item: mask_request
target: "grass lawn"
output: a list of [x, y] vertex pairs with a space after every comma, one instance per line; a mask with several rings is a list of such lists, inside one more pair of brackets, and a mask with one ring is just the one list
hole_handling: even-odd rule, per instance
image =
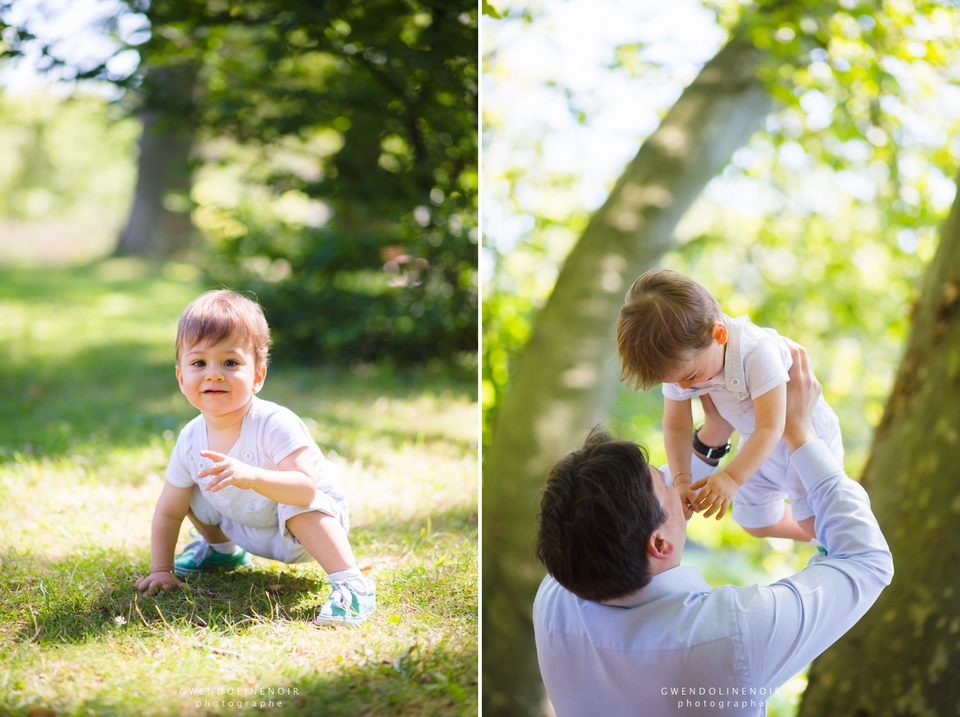
[[[329, 591], [319, 565], [289, 566], [257, 558], [251, 568], [190, 579], [191, 589], [146, 597], [137, 594], [132, 583], [148, 573], [150, 522], [176, 432], [197, 413], [179, 392], [173, 372], [173, 347], [179, 311], [202, 290], [186, 266], [149, 267], [129, 260], [114, 260], [83, 268], [0, 268], [0, 371], [4, 388], [0, 423], [0, 715], [51, 717], [58, 715], [471, 715], [477, 713], [477, 400], [475, 375], [402, 373], [286, 367], [278, 355], [260, 396], [288, 406], [303, 418], [328, 456], [341, 467], [353, 525], [350, 537], [359, 561], [378, 582], [378, 609], [371, 621], [357, 628], [318, 628], [309, 622]], [[180, 546], [189, 539], [185, 523]]]

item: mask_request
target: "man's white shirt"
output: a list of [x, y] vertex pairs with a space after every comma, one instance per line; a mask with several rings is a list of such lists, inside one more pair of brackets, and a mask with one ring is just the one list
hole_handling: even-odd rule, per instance
[[893, 577], [892, 557], [861, 486], [847, 477], [821, 440], [801, 446], [790, 458], [802, 478], [816, 516], [816, 532], [829, 555], [815, 555], [805, 570], [769, 585], [709, 587], [697, 569], [681, 565], [655, 576], [642, 590], [611, 605], [582, 600], [562, 587], [549, 575], [543, 580], [535, 600], [533, 617], [541, 675], [558, 717], [601, 715], [606, 717], [711, 714], [732, 708], [737, 715], [764, 715], [767, 698], [859, 621]]

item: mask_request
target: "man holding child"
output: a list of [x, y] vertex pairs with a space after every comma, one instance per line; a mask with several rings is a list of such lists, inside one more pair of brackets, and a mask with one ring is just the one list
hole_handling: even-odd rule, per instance
[[[850, 479], [814, 428], [813, 418], [821, 391], [804, 350], [792, 344], [783, 439], [815, 517], [816, 535], [823, 547], [798, 574], [768, 585], [709, 587], [697, 569], [680, 564], [686, 536], [685, 505], [665, 475], [648, 463], [642, 448], [595, 428], [582, 449], [564, 457], [553, 470], [543, 491], [536, 552], [550, 574], [544, 578], [534, 604], [534, 624], [541, 675], [558, 717], [585, 715], [667, 715], [712, 714], [729, 709], [740, 715], [765, 715], [765, 699], [854, 625], [872, 605], [893, 576], [892, 557], [861, 486]], [[714, 468], [694, 455], [693, 471], [703, 478]]]

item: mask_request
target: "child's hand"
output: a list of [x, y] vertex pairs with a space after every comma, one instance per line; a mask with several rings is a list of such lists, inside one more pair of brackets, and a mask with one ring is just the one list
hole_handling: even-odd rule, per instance
[[705, 510], [704, 517], [709, 519], [715, 512], [718, 521], [726, 514], [739, 485], [727, 471], [718, 471], [694, 483], [691, 488], [698, 491], [697, 497], [692, 501], [694, 509], [699, 512]]
[[165, 591], [174, 588], [184, 587], [185, 583], [181, 582], [173, 573], [169, 571], [163, 572], [153, 572], [147, 577], [139, 580], [134, 584], [137, 591], [142, 592], [146, 591], [147, 596], [153, 595], [155, 591], [159, 588]]
[[200, 455], [215, 461], [214, 464], [200, 471], [198, 477], [214, 476], [212, 480], [205, 486], [205, 491], [216, 492], [227, 486], [232, 486], [242, 489], [253, 489], [255, 475], [253, 467], [236, 459], [214, 451], [200, 451]]
[[685, 519], [689, 521], [694, 511], [693, 505], [697, 498], [697, 492], [693, 490], [690, 481], [674, 483], [674, 487], [677, 491], [681, 500]]

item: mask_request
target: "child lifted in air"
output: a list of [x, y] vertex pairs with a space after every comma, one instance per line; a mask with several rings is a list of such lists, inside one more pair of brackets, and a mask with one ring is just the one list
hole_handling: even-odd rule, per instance
[[[176, 576], [248, 565], [250, 554], [291, 564], [315, 560], [327, 573], [334, 588], [314, 619], [319, 623], [360, 624], [368, 618], [375, 608], [375, 584], [359, 571], [347, 535], [350, 520], [337, 469], [323, 455], [302, 421], [291, 410], [257, 397], [267, 374], [269, 328], [259, 304], [230, 290], [207, 291], [186, 307], [180, 318], [176, 342], [176, 375], [182, 392], [200, 414], [182, 429], [169, 463], [153, 519], [150, 575], [136, 582], [139, 592], [184, 586]], [[185, 516], [190, 519], [200, 536], [174, 558], [178, 535]]]
[[[789, 462], [789, 452], [781, 439], [784, 426], [786, 387], [791, 360], [787, 345], [773, 329], [756, 327], [747, 317], [731, 318], [723, 314], [717, 301], [703, 287], [687, 277], [666, 269], [654, 269], [643, 274], [629, 290], [617, 324], [617, 348], [622, 367], [621, 378], [640, 390], [647, 390], [662, 382], [664, 399], [663, 432], [670, 474], [688, 515], [693, 510], [721, 519], [733, 501], [733, 519], [750, 534], [759, 537], [780, 537], [806, 542], [815, 540], [814, 517], [798, 474]], [[698, 453], [716, 457], [726, 451], [702, 446], [693, 430], [691, 397], [713, 402], [720, 415], [742, 435], [738, 453], [725, 468], [694, 482], [691, 472], [691, 433]], [[821, 397], [813, 418], [814, 428], [842, 465], [843, 451], [839, 423], [834, 412]]]

